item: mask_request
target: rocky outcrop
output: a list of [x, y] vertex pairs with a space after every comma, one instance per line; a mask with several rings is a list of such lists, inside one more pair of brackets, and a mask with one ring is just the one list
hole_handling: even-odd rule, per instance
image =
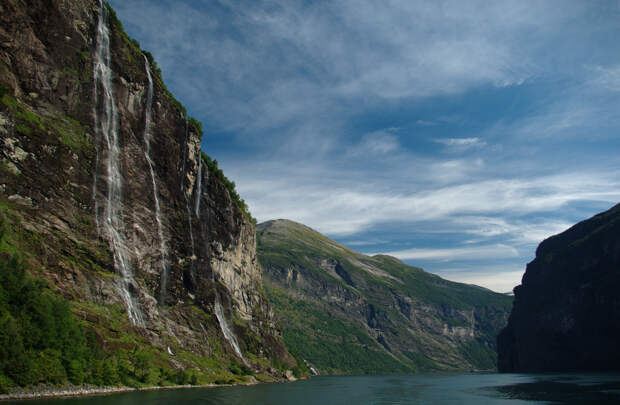
[[[203, 367], [191, 360], [192, 356], [215, 358], [223, 364], [241, 361], [213, 315], [217, 301], [223, 309], [224, 318], [238, 338], [241, 351], [255, 369], [280, 378], [295, 364], [283, 345], [271, 310], [260, 288], [262, 273], [257, 260], [254, 227], [236, 203], [224, 182], [213, 174], [200, 153], [202, 129], [165, 87], [152, 57], [126, 36], [113, 11], [97, 0], [30, 1], [6, 0], [0, 6], [0, 198], [3, 216], [17, 232], [15, 244], [64, 296], [74, 302], [74, 311], [89, 323], [105, 346], [112, 326], [106, 325], [109, 308], [117, 308], [126, 315], [123, 328], [138, 341], [158, 347], [162, 359], [177, 367]], [[270, 367], [274, 361], [281, 366], [282, 373]]]
[[292, 352], [323, 374], [336, 373], [387, 373], [438, 370], [489, 370], [495, 367], [495, 341], [498, 331], [505, 326], [512, 298], [479, 287], [450, 282], [388, 256], [378, 255], [370, 257], [351, 250], [300, 224], [285, 220], [260, 223], [257, 228], [260, 261], [265, 271], [266, 288], [282, 325], [285, 342]]
[[577, 224], [564, 232], [546, 239], [538, 246], [535, 259], [528, 264], [520, 286], [515, 288], [515, 300], [508, 324], [498, 337], [498, 369], [503, 372], [590, 371], [618, 370], [620, 366], [620, 351], [617, 342], [620, 337], [620, 245], [620, 204], [609, 210]]

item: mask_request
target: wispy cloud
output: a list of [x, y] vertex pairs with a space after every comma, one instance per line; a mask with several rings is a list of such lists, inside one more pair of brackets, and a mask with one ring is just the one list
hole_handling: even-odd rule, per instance
[[394, 135], [394, 129], [387, 129], [380, 131], [376, 131], [364, 135], [358, 144], [353, 146], [350, 151], [350, 156], [363, 156], [368, 157], [368, 155], [377, 155], [394, 154], [400, 149], [400, 145], [397, 136]]
[[[309, 224], [321, 231], [333, 235], [343, 235], [364, 231], [374, 224], [395, 221], [403, 223], [414, 223], [418, 221], [447, 221], [452, 217], [461, 217], [476, 214], [503, 216], [550, 212], [574, 201], [586, 200], [603, 201], [611, 203], [620, 200], [620, 182], [605, 173], [570, 173], [533, 179], [499, 179], [453, 185], [436, 189], [421, 189], [418, 193], [398, 194], [381, 190], [383, 186], [365, 182], [366, 178], [359, 173], [357, 178], [343, 178], [331, 179], [327, 172], [318, 168], [302, 170], [298, 168], [294, 179], [286, 179], [265, 181], [253, 176], [251, 181], [248, 177], [249, 173], [242, 170], [236, 174], [240, 180], [241, 190], [250, 202], [252, 211], [261, 220], [285, 217]], [[524, 226], [505, 223], [494, 224], [487, 220], [486, 225], [489, 232], [500, 232], [502, 225], [507, 233], [524, 231]], [[533, 224], [529, 227], [532, 237], [539, 236], [544, 233]], [[480, 234], [486, 229], [474, 224], [467, 233]], [[558, 220], [550, 230], [555, 231], [561, 226]], [[268, 173], [264, 177], [272, 178]]]
[[590, 68], [593, 76], [591, 81], [596, 85], [608, 90], [616, 91], [620, 91], [620, 65], [606, 67], [602, 66], [596, 66]]
[[501, 236], [506, 236], [507, 241], [518, 245], [525, 244], [536, 244], [549, 237], [559, 233], [569, 228], [572, 224], [567, 222], [555, 220], [533, 221], [535, 220], [509, 220], [505, 218], [497, 217], [464, 216], [453, 219], [453, 223], [458, 226], [462, 226], [463, 232], [484, 238], [489, 238]]
[[[297, 1], [217, 2], [207, 7], [170, 0], [155, 2], [144, 0], [122, 2], [112, 1], [129, 26], [156, 55], [167, 79], [197, 111], [206, 111], [211, 125], [250, 132], [257, 129], [277, 127], [291, 122], [345, 118], [377, 99], [430, 96], [457, 93], [482, 84], [517, 84], [540, 71], [541, 58], [534, 46], [523, 41], [523, 36], [533, 29], [541, 29], [537, 47], [546, 45], [546, 26], [572, 23], [571, 17], [581, 8], [572, 3], [558, 7], [548, 4], [533, 7], [518, 2], [478, 5], [459, 2], [429, 3], [390, 2], [379, 5], [369, 2], [318, 2], [307, 4]], [[367, 101], [362, 104], [356, 101], [361, 97]], [[187, 80], [198, 76], [201, 80]]]
[[445, 138], [433, 139], [433, 141], [444, 145], [447, 151], [454, 152], [463, 152], [470, 149], [478, 149], [486, 146], [486, 142], [478, 137], [471, 137], [469, 138]]
[[514, 248], [510, 246], [501, 244], [486, 245], [471, 247], [465, 247], [438, 249], [417, 249], [415, 248], [403, 250], [386, 252], [384, 254], [390, 255], [402, 260], [431, 260], [442, 261], [469, 260], [514, 258], [519, 256], [519, 252]]
[[468, 268], [460, 270], [447, 269], [446, 271], [442, 271], [440, 275], [445, 278], [453, 281], [482, 286], [497, 292], [507, 293], [512, 291], [514, 287], [520, 284], [525, 268], [518, 270], [508, 269], [504, 269], [499, 266], [496, 268], [489, 268], [485, 270], [472, 271], [472, 269]]

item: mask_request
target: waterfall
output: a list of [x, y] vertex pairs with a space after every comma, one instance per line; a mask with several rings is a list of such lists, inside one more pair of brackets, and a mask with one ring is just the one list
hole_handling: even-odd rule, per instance
[[186, 114], [185, 118], [185, 122], [186, 126], [185, 131], [185, 146], [183, 162], [183, 166], [181, 184], [181, 191], [185, 199], [186, 210], [188, 215], [189, 232], [190, 240], [191, 252], [192, 254], [190, 260], [190, 273], [193, 283], [195, 276], [195, 262], [197, 258], [195, 251], [195, 246], [193, 233], [192, 216], [189, 199], [185, 191], [186, 164], [189, 146], [189, 139], [188, 118]]
[[236, 338], [234, 334], [230, 328], [224, 315], [222, 307], [220, 302], [219, 295], [216, 290], [215, 313], [225, 338], [230, 344], [233, 348], [238, 357], [239, 357], [247, 367], [248, 363], [242, 354]]
[[195, 195], [195, 213], [197, 218], [200, 218], [200, 206], [202, 187], [202, 157], [199, 152], [199, 166], [197, 184], [194, 191]]
[[[130, 288], [135, 282], [129, 259], [123, 230], [124, 226], [122, 216], [122, 178], [120, 168], [120, 151], [118, 141], [118, 113], [112, 87], [112, 72], [110, 66], [111, 55], [110, 50], [110, 35], [108, 25], [108, 11], [101, 0], [98, 22], [96, 44], [96, 49], [94, 57], [94, 116], [97, 151], [94, 187], [93, 191], [95, 200], [96, 220], [98, 230], [102, 227], [109, 242], [113, 256], [115, 269], [120, 276], [117, 282], [120, 295], [126, 305], [129, 319], [135, 325], [143, 327], [144, 321], [140, 310], [130, 292]], [[97, 180], [100, 158], [103, 158], [103, 163], [106, 169], [105, 176], [107, 188], [107, 196], [103, 210], [103, 224], [100, 223], [99, 212], [99, 204], [97, 196]], [[107, 148], [100, 152], [100, 143]], [[101, 136], [105, 142], [99, 142]]]
[[151, 72], [151, 68], [147, 56], [143, 55], [145, 63], [145, 68], [148, 80], [148, 85], [147, 100], [145, 112], [145, 128], [144, 132], [145, 152], [145, 157], [148, 164], [152, 182], [155, 205], [156, 220], [158, 228], [158, 236], [160, 241], [161, 261], [161, 273], [160, 302], [164, 302], [167, 289], [168, 275], [167, 259], [168, 255], [166, 240], [164, 236], [164, 229], [161, 216], [161, 212], [158, 189], [153, 166], [153, 162], [150, 156], [150, 131], [152, 119], [153, 83]]

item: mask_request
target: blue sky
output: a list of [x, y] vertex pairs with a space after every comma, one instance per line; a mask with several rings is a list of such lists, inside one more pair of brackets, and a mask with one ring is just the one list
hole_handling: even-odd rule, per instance
[[169, 89], [205, 127], [202, 149], [217, 160], [259, 221], [280, 218], [297, 220], [363, 253], [387, 253], [449, 279], [481, 285], [504, 293], [517, 284], [539, 241], [616, 204], [620, 199], [620, 0], [610, 1], [335, 1], [259, 0], [246, 1], [110, 0], [128, 33], [155, 56]]

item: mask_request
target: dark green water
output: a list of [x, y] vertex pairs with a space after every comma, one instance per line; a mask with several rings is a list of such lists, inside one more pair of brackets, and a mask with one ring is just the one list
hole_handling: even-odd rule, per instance
[[111, 395], [36, 401], [28, 401], [27, 404], [46, 405], [166, 405], [170, 404], [187, 405], [203, 404], [209, 405], [357, 405], [434, 404], [456, 404], [461, 405], [478, 404], [611, 404], [620, 403], [620, 374], [557, 374], [535, 375], [511, 374], [451, 374], [447, 375], [435, 375], [323, 377], [316, 377], [309, 380], [282, 384], [270, 384], [247, 387], [230, 387], [203, 389], [187, 389], [128, 393]]

